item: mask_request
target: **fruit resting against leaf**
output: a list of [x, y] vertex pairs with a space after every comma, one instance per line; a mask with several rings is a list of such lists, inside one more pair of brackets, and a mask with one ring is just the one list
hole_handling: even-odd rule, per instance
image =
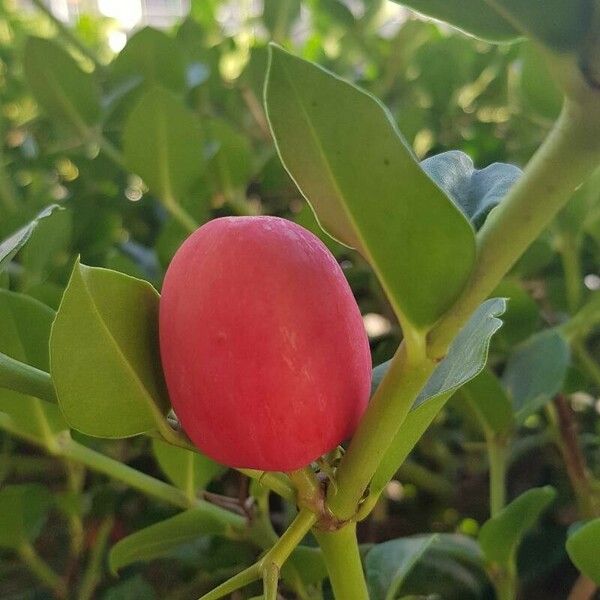
[[371, 376], [371, 362], [368, 341], [357, 304], [337, 262], [316, 235], [289, 221], [274, 217], [225, 217], [209, 222], [191, 235], [176, 253], [166, 274], [160, 305], [160, 338], [161, 356], [171, 402], [185, 432], [204, 453], [227, 466], [273, 471], [288, 471], [300, 468], [332, 449], [353, 433], [367, 405]]

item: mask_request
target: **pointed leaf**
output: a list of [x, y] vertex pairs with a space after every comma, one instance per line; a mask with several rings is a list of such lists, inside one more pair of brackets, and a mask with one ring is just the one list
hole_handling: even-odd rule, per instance
[[530, 415], [540, 408], [562, 389], [570, 361], [570, 348], [565, 338], [558, 329], [549, 329], [536, 334], [518, 346], [510, 356], [503, 375], [503, 383], [512, 396], [514, 408], [518, 422], [522, 422]]
[[159, 84], [175, 92], [183, 91], [185, 84], [184, 56], [180, 46], [175, 40], [162, 31], [149, 27], [144, 27], [135, 33], [128, 41], [126, 45], [111, 64], [112, 75], [116, 81], [141, 76], [147, 84]]
[[31, 542], [38, 536], [43, 525], [51, 502], [51, 496], [47, 489], [37, 484], [24, 484], [22, 485], [6, 485], [0, 491], [0, 547], [18, 549], [22, 544]]
[[429, 536], [419, 536], [394, 540], [377, 545], [367, 554], [365, 566], [367, 581], [371, 600], [393, 600], [397, 597], [408, 574], [425, 552], [437, 538], [434, 534]]
[[203, 502], [198, 507], [191, 509], [139, 531], [118, 542], [111, 550], [109, 556], [110, 569], [113, 573], [137, 561], [147, 561], [166, 556], [172, 551], [185, 544], [197, 540], [200, 536], [213, 535], [227, 536], [232, 534], [236, 525], [243, 525], [244, 519], [231, 513], [231, 518], [225, 521], [223, 515], [229, 514], [208, 503]]
[[554, 500], [557, 492], [550, 486], [534, 488], [527, 491], [514, 500], [494, 517], [488, 520], [481, 528], [479, 536], [479, 543], [488, 561], [497, 563], [504, 567], [509, 566], [514, 561], [519, 544], [526, 533], [537, 521], [542, 513]]
[[[48, 346], [51, 326], [55, 315], [54, 311], [37, 301], [18, 293], [0, 290], [0, 361], [4, 355], [43, 371], [48, 371]], [[34, 443], [43, 444], [47, 436], [66, 430], [67, 426], [58, 407], [54, 404], [8, 389], [0, 389], [0, 428]]]
[[479, 229], [492, 209], [497, 206], [523, 172], [515, 166], [509, 164], [495, 163], [483, 169], [475, 169], [472, 159], [464, 153], [459, 151], [449, 151], [431, 157], [421, 162], [421, 166], [425, 171], [447, 194], [463, 212], [468, 219]]
[[207, 457], [199, 453], [176, 447], [157, 439], [152, 439], [152, 445], [153, 453], [161, 469], [175, 485], [193, 497], [197, 491], [205, 488], [208, 483], [225, 472], [227, 468], [213, 461]]
[[183, 199], [194, 183], [201, 175], [204, 169], [202, 137], [197, 118], [177, 97], [164, 88], [154, 85], [147, 90], [129, 116], [125, 126], [123, 142], [125, 159], [130, 169], [139, 175], [156, 195], [165, 203]]
[[577, 568], [585, 575], [591, 579], [600, 587], [600, 554], [598, 550], [600, 547], [600, 517], [584, 524], [569, 535], [566, 546], [569, 556]]
[[265, 95], [267, 113], [282, 162], [314, 209], [321, 224], [335, 238], [359, 250], [375, 269], [397, 313], [415, 328], [425, 328], [433, 323], [450, 305], [464, 285], [473, 265], [475, 248], [473, 230], [459, 210], [427, 176], [416, 161], [384, 107], [372, 96], [315, 65], [298, 58], [273, 45], [271, 52]]
[[[386, 452], [372, 481], [371, 488], [374, 493], [381, 491], [407, 457], [432, 421], [453, 393], [461, 386], [479, 374], [486, 364], [491, 337], [501, 327], [502, 322], [498, 317], [504, 312], [506, 305], [504, 299], [490, 299], [483, 303], [454, 340], [445, 359], [440, 363], [417, 398], [390, 447]], [[389, 366], [389, 362], [374, 368], [373, 377], [376, 382], [375, 387], [380, 382]]]
[[26, 79], [36, 99], [48, 114], [59, 123], [68, 125], [81, 135], [86, 136], [90, 126], [96, 124], [100, 117], [100, 96], [99, 89], [92, 75], [83, 71], [69, 53], [53, 41], [35, 37], [29, 37], [26, 43], [23, 64]]
[[127, 437], [157, 429], [157, 420], [167, 413], [169, 407], [158, 355], [158, 294], [147, 282], [105, 269], [87, 267], [76, 262], [52, 329], [50, 344], [51, 373], [56, 389], [59, 404], [67, 420], [72, 427], [88, 435], [111, 438]]
[[0, 243], [0, 273], [4, 270], [12, 259], [28, 241], [41, 220], [51, 215], [56, 210], [61, 208], [57, 205], [50, 205], [41, 211], [33, 220], [9, 237]]
[[514, 416], [511, 402], [500, 382], [493, 372], [485, 368], [479, 375], [464, 385], [460, 391], [460, 395], [464, 398], [475, 413], [485, 431], [498, 435], [506, 435], [514, 428]]

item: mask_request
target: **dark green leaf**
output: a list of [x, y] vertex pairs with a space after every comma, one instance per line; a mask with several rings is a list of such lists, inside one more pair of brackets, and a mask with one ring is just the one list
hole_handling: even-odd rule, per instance
[[600, 587], [600, 554], [598, 550], [600, 547], [600, 519], [595, 519], [584, 524], [569, 535], [566, 546], [569, 556], [577, 568], [585, 575], [591, 579]]
[[68, 125], [81, 135], [88, 137], [90, 126], [96, 124], [100, 117], [100, 98], [99, 89], [92, 75], [83, 71], [72, 57], [60, 46], [49, 40], [30, 36], [26, 43], [23, 62], [26, 79], [36, 99], [45, 110], [61, 125]]
[[208, 483], [225, 472], [226, 468], [199, 453], [176, 447], [153, 438], [152, 445], [154, 455], [162, 470], [175, 485], [186, 492], [192, 499], [198, 490], [204, 489]]
[[111, 587], [102, 595], [102, 600], [138, 600], [143, 598], [145, 600], [154, 600], [156, 595], [151, 585], [140, 575], [136, 575]]
[[181, 92], [185, 87], [184, 56], [179, 44], [164, 32], [148, 27], [144, 27], [133, 35], [120, 53], [111, 64], [112, 75], [118, 80], [141, 76], [147, 84], [159, 84], [175, 92]]
[[141, 99], [130, 115], [125, 126], [124, 137], [124, 155], [129, 168], [140, 176], [155, 194], [166, 204], [182, 200], [204, 170], [203, 143], [198, 121], [193, 113], [177, 98], [169, 91], [159, 86], [152, 86], [143, 95]]
[[57, 205], [50, 205], [38, 214], [36, 218], [9, 237], [0, 243], [0, 272], [3, 271], [11, 260], [28, 241], [41, 220], [51, 215], [56, 210], [61, 208]]
[[206, 502], [201, 505], [139, 531], [125, 538], [112, 547], [109, 556], [110, 569], [114, 573], [128, 565], [138, 561], [149, 561], [167, 555], [175, 549], [202, 536], [213, 535], [227, 535], [232, 532], [231, 524], [223, 519], [223, 511]]
[[31, 542], [38, 536], [43, 525], [51, 502], [51, 497], [46, 488], [35, 484], [25, 484], [21, 485], [12, 485], [4, 486], [0, 491], [0, 547], [18, 549], [21, 545]]
[[[372, 481], [371, 488], [374, 492], [381, 491], [386, 484], [414, 447], [435, 416], [454, 392], [461, 386], [479, 374], [486, 364], [491, 337], [501, 327], [502, 322], [498, 317], [504, 312], [506, 305], [504, 299], [490, 299], [483, 303], [454, 340], [445, 359], [440, 363], [418, 397], [389, 449], [385, 454], [379, 468]], [[381, 380], [390, 363], [385, 363], [374, 370], [373, 377], [376, 386]]]
[[376, 545], [373, 549], [368, 552], [365, 562], [366, 576], [371, 600], [393, 600], [397, 597], [408, 574], [417, 562], [436, 539], [435, 535], [398, 539]]
[[522, 171], [518, 168], [510, 164], [496, 163], [479, 170], [474, 167], [473, 162], [469, 156], [462, 152], [454, 150], [439, 154], [422, 161], [421, 166], [425, 171], [446, 193], [463, 212], [468, 219], [479, 229], [492, 209], [497, 206], [521, 175]]
[[512, 405], [510, 400], [497, 377], [489, 369], [484, 369], [479, 375], [467, 383], [461, 388], [460, 393], [478, 417], [485, 431], [498, 435], [507, 435], [514, 426], [514, 419]]
[[515, 559], [518, 547], [523, 537], [527, 532], [537, 521], [544, 510], [552, 503], [556, 496], [556, 491], [550, 486], [530, 489], [513, 501], [495, 516], [488, 520], [481, 528], [479, 536], [479, 543], [488, 561], [496, 563], [507, 568]]
[[396, 2], [409, 7], [422, 14], [448, 23], [466, 32], [483, 39], [501, 42], [514, 40], [520, 36], [520, 32], [488, 6], [485, 0], [393, 0]]
[[[48, 345], [54, 314], [52, 310], [35, 300], [13, 292], [1, 290], [0, 298], [0, 353], [43, 371], [48, 371]], [[0, 389], [0, 428], [38, 444], [44, 444], [49, 436], [68, 428], [57, 405], [7, 389]]]
[[454, 300], [466, 282], [474, 262], [474, 232], [458, 209], [426, 175], [416, 161], [397, 130], [389, 114], [375, 98], [313, 64], [295, 57], [277, 47], [272, 47], [265, 94], [267, 113], [282, 162], [313, 207], [322, 226], [337, 239], [359, 250], [375, 269], [405, 327], [425, 328], [432, 324]]
[[567, 342], [558, 329], [549, 329], [536, 334], [517, 347], [510, 357], [503, 375], [503, 383], [511, 394], [517, 419], [520, 423], [542, 406], [561, 390], [565, 379], [570, 360], [570, 350]]
[[114, 271], [87, 267], [76, 262], [52, 329], [50, 345], [51, 373], [56, 389], [59, 403], [65, 417], [72, 427], [88, 435], [112, 438], [128, 437], [156, 429], [158, 420], [167, 413], [169, 407], [158, 355], [158, 294], [150, 284]]

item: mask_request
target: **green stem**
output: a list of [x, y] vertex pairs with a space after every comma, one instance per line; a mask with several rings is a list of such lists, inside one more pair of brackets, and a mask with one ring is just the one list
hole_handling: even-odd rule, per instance
[[389, 369], [371, 401], [369, 406], [336, 473], [337, 489], [330, 485], [328, 496], [328, 508], [338, 518], [343, 520], [352, 518], [356, 514], [358, 506], [381, 460], [407, 415], [417, 395], [423, 387], [434, 369], [435, 363], [427, 359], [411, 364], [406, 353], [406, 347], [403, 343], [397, 352]]
[[565, 323], [560, 326], [561, 331], [571, 340], [582, 340], [592, 332], [600, 322], [600, 290], [593, 294], [585, 305]]
[[18, 552], [19, 556], [23, 562], [28, 568], [38, 579], [38, 580], [51, 589], [57, 597], [64, 598], [66, 594], [65, 586], [62, 579], [37, 553], [32, 545], [28, 543], [25, 543], [19, 547]]
[[580, 251], [580, 246], [572, 235], [561, 234], [559, 237], [559, 248], [565, 280], [568, 307], [571, 314], [575, 314], [581, 305], [583, 296], [583, 281]]
[[36, 397], [49, 402], [56, 403], [56, 394], [49, 374], [34, 367], [26, 364], [0, 353], [0, 388], [5, 388]]
[[487, 447], [489, 463], [490, 499], [490, 513], [492, 517], [496, 516], [504, 507], [506, 503], [506, 479], [508, 459], [508, 447], [505, 439], [496, 436], [492, 434], [487, 438]]
[[560, 116], [552, 131], [529, 163], [522, 176], [499, 206], [491, 214], [478, 234], [478, 257], [469, 282], [455, 304], [432, 331], [429, 336], [430, 356], [440, 358], [444, 356], [451, 341], [473, 312], [491, 293], [521, 255], [546, 227], [570, 198], [575, 188], [600, 164], [600, 92], [588, 91], [588, 95], [577, 102], [567, 99]]
[[[59, 438], [60, 455], [85, 465], [94, 471], [99, 472], [125, 483], [131, 487], [170, 504], [184, 509], [191, 508], [190, 500], [184, 492], [175, 487], [163, 482], [91, 449], [73, 440], [67, 432], [63, 432]], [[228, 511], [223, 511], [229, 515]]]
[[496, 594], [497, 600], [516, 600], [517, 596], [517, 578], [515, 566], [510, 565], [508, 569], [503, 569], [502, 571], [498, 572], [492, 577]]
[[50, 20], [55, 26], [63, 38], [67, 40], [72, 45], [84, 56], [91, 61], [96, 69], [101, 70], [104, 68], [93, 51], [82, 43], [72, 31], [69, 27], [54, 15], [50, 9], [45, 4], [42, 0], [32, 0], [32, 4]]
[[585, 344], [582, 340], [573, 340], [571, 344], [573, 351], [590, 378], [595, 382], [596, 386], [600, 387], [600, 367], [594, 358], [590, 353]]
[[277, 600], [278, 592], [279, 573], [279, 569], [276, 564], [273, 563], [266, 566], [263, 575], [263, 594], [264, 600]]
[[335, 532], [329, 533], [315, 531], [315, 536], [322, 550], [333, 591], [336, 600], [368, 600], [369, 596], [360, 557], [356, 534], [356, 524], [352, 523]]
[[78, 600], [90, 600], [94, 595], [96, 589], [102, 578], [102, 566], [105, 551], [109, 542], [109, 538], [114, 522], [113, 517], [108, 517], [103, 521], [98, 530], [95, 542], [91, 549], [88, 564], [83, 576], [79, 591]]

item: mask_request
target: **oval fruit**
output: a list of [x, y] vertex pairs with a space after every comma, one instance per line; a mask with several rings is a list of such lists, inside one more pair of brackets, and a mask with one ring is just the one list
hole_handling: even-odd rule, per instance
[[291, 471], [302, 467], [334, 448], [353, 433], [367, 405], [371, 378], [371, 363], [368, 340], [359, 310], [339, 264], [317, 237], [300, 226], [278, 217], [228, 217], [212, 220], [193, 233], [177, 251], [167, 271], [160, 303], [160, 344], [163, 367], [172, 404], [185, 432], [199, 449], [218, 462], [233, 467], [273, 471]]

